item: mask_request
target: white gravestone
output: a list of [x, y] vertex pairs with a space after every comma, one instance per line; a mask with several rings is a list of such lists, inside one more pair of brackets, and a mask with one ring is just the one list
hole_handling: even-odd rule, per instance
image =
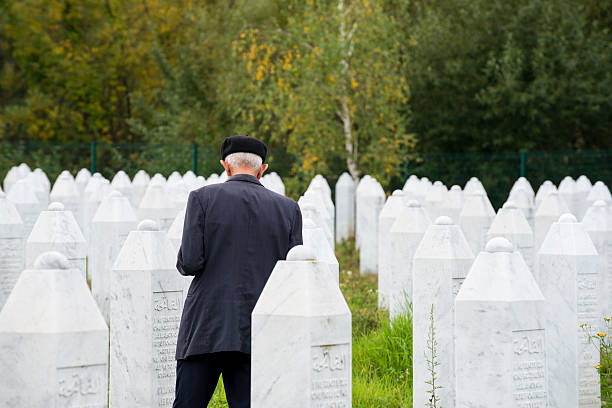
[[356, 220], [360, 236], [358, 237], [360, 258], [360, 272], [377, 274], [378, 250], [378, 242], [379, 214], [383, 207], [385, 200], [385, 194], [380, 184], [375, 180], [371, 178], [361, 183], [357, 191], [356, 197], [357, 201], [357, 216]]
[[537, 210], [542, 200], [549, 194], [553, 192], [559, 193], [558, 192], [556, 186], [549, 180], [545, 180], [538, 190], [535, 197], [535, 209]]
[[587, 203], [587, 198], [592, 188], [591, 181], [585, 175], [581, 175], [576, 181], [576, 188], [577, 202], [576, 215], [577, 219], [581, 220], [589, 207]]
[[333, 272], [336, 280], [339, 284], [339, 264], [333, 250], [327, 241], [324, 230], [317, 225], [311, 218], [304, 218], [302, 232], [304, 245], [310, 248], [314, 251], [318, 261], [327, 265], [329, 269]]
[[186, 293], [185, 280], [176, 270], [176, 253], [165, 232], [161, 231], [153, 220], [140, 221], [137, 230], [130, 233], [116, 260], [111, 273], [111, 298], [110, 321], [111, 332], [110, 345], [110, 408], [135, 407], [170, 407], [174, 399], [176, 365], [175, 360], [176, 345], [183, 304]]
[[523, 213], [529, 225], [533, 230], [534, 226], [534, 215], [535, 211], [533, 199], [530, 194], [525, 188], [519, 187], [514, 190], [509, 196], [508, 201], [514, 202], [516, 207], [520, 209]]
[[601, 280], [604, 283], [601, 288], [600, 300], [604, 317], [612, 317], [612, 215], [612, 207], [604, 201], [600, 200], [594, 203], [587, 211], [582, 222], [586, 232], [588, 233], [595, 246], [600, 257], [603, 267], [601, 271], [602, 275]]
[[564, 407], [597, 408], [601, 407], [599, 374], [595, 368], [599, 363], [599, 354], [593, 344], [589, 342], [588, 335], [579, 325], [588, 325], [596, 334], [601, 324], [602, 316], [599, 299], [602, 285], [600, 278], [600, 260], [596, 249], [584, 228], [572, 214], [564, 214], [551, 227], [538, 253], [536, 279], [546, 299], [545, 317], [547, 337], [547, 358], [549, 407]]
[[195, 182], [196, 178], [196, 177], [195, 173], [191, 170], [187, 170], [183, 175], [183, 181], [191, 188]]
[[463, 207], [463, 192], [460, 186], [454, 184], [449, 191], [447, 196], [447, 200], [442, 204], [440, 211], [440, 215], [444, 215], [450, 217], [454, 223], [458, 225], [460, 212]]
[[360, 215], [363, 211], [360, 201], [358, 198], [359, 194], [367, 187], [365, 185], [372, 182], [372, 177], [368, 175], [364, 175], [358, 182], [355, 189], [355, 241], [356, 247], [358, 250], [362, 242], [360, 242], [362, 234], [362, 225], [358, 224], [358, 219]]
[[111, 181], [111, 187], [115, 190], [119, 191], [125, 198], [126, 196], [131, 203], [133, 199], [134, 188], [129, 177], [123, 170], [119, 170], [115, 175]]
[[428, 214], [430, 218], [435, 220], [438, 216], [443, 215], [449, 215], [447, 214], [443, 214], [443, 208], [445, 204], [448, 200], [448, 195], [449, 193], [446, 186], [440, 181], [435, 181], [431, 188], [430, 188], [425, 196], [423, 205]]
[[471, 248], [473, 253], [477, 254], [483, 249], [486, 244], [486, 236], [493, 220], [496, 214], [485, 192], [477, 189], [474, 193], [466, 194], [464, 204], [459, 217], [459, 224]]
[[321, 213], [325, 211], [323, 209], [311, 204], [308, 204], [303, 201], [300, 204], [299, 200], [298, 202], [302, 215], [302, 219], [310, 218], [319, 227], [324, 231], [326, 239], [332, 249], [335, 244], [334, 241], [333, 234], [329, 229]]
[[166, 178], [162, 175], [159, 173], [155, 173], [153, 177], [150, 179], [149, 184], [150, 185], [158, 185], [165, 186], [166, 184]]
[[427, 364], [428, 348], [428, 332], [431, 322], [430, 317], [433, 309], [433, 318], [438, 350], [443, 351], [437, 354], [437, 377], [436, 384], [443, 387], [436, 392], [441, 406], [453, 408], [455, 399], [454, 390], [454, 346], [453, 342], [454, 328], [454, 299], [468, 273], [474, 259], [471, 249], [460, 228], [447, 216], [440, 216], [427, 230], [415, 253], [412, 270], [413, 315], [413, 402], [415, 407], [426, 407], [431, 395], [428, 391], [430, 386], [425, 382], [432, 379]]
[[150, 219], [155, 221], [162, 231], [167, 231], [171, 224], [174, 220], [179, 211], [171, 200], [163, 186], [151, 183], [145, 193], [137, 210], [137, 214], [140, 220]]
[[252, 313], [251, 396], [251, 407], [256, 408], [283, 407], [351, 407], [351, 314], [332, 273], [326, 265], [316, 261], [314, 252], [306, 246], [296, 246], [288, 253], [286, 261], [278, 261]]
[[410, 197], [414, 197], [417, 192], [420, 181], [418, 177], [416, 175], [412, 174], [407, 179], [402, 189], [405, 193], [409, 193]]
[[[547, 344], [563, 342], [564, 338], [557, 338], [545, 327], [541, 313], [544, 307], [545, 299], [537, 284], [520, 255], [505, 238], [497, 237], [488, 242], [484, 251], [478, 255], [456, 298], [455, 305], [455, 349], [456, 407], [537, 408], [548, 408], [547, 402], [552, 392], [547, 383]], [[570, 408], [578, 405], [561, 405]], [[446, 351], [440, 348], [441, 354]]]
[[23, 179], [16, 182], [8, 193], [6, 198], [14, 204], [18, 211], [24, 224], [25, 236], [29, 236], [35, 222], [43, 208], [36, 195], [33, 188]]
[[50, 182], [45, 172], [41, 169], [40, 168], [36, 168], [33, 172], [35, 174], [39, 177], [40, 180], [48, 194], [50, 192], [50, 188], [51, 188]]
[[577, 213], [578, 198], [578, 194], [576, 188], [576, 182], [571, 176], [567, 176], [560, 182], [558, 190], [560, 196], [565, 202], [568, 208], [573, 215]]
[[17, 167], [14, 166], [9, 169], [3, 181], [4, 189], [5, 192], [9, 192], [12, 186], [15, 182], [21, 178], [19, 174], [19, 171]]
[[112, 267], [129, 233], [137, 227], [138, 219], [127, 197], [122, 196], [119, 191], [113, 191], [101, 203], [92, 220], [92, 237], [89, 244], [89, 256], [88, 267], [92, 293], [106, 321], [109, 322], [110, 277]]
[[63, 171], [55, 182], [49, 196], [50, 202], [58, 202], [62, 203], [67, 211], [71, 211], [78, 223], [80, 228], [83, 228], [83, 212], [81, 196], [78, 190], [76, 183], [71, 175], [67, 172]]
[[86, 268], [87, 244], [72, 212], [65, 209], [64, 204], [57, 202], [53, 202], [49, 205], [48, 210], [42, 211], [35, 224], [29, 237], [27, 238], [25, 251], [26, 255], [26, 268], [31, 268], [39, 255], [48, 251], [56, 251], [62, 253], [67, 258], [71, 268], [76, 269], [80, 271], [84, 279], [86, 278]]
[[23, 222], [16, 208], [11, 202], [7, 200], [5, 192], [0, 192], [0, 252], [3, 256], [0, 256], [0, 311], [11, 292], [21, 272], [24, 268], [25, 260], [24, 244], [25, 243]]
[[33, 172], [27, 175], [24, 179], [27, 183], [29, 187], [34, 193], [39, 202], [39, 204], [42, 208], [46, 208], [48, 206], [49, 196], [49, 192], [46, 188], [41, 179], [37, 174]]
[[99, 173], [95, 173], [88, 184], [85, 190], [83, 213], [83, 234], [88, 242], [91, 240], [91, 230], [92, 229], [91, 222], [102, 200], [108, 196], [113, 191], [108, 180], [104, 179]]
[[530, 183], [526, 178], [521, 176], [515, 182], [509, 194], [510, 196], [516, 190], [521, 188], [525, 190], [530, 200], [533, 202], [535, 198], [535, 193]]
[[181, 245], [184, 225], [184, 222], [186, 211], [185, 209], [182, 209], [177, 215], [168, 230], [168, 237], [178, 253]]
[[534, 264], [533, 263], [535, 255], [534, 248], [534, 234], [523, 213], [511, 200], [504, 204], [495, 217], [487, 234], [487, 241], [497, 237], [502, 237], [508, 239], [512, 244], [515, 251], [519, 251], [530, 270], [533, 271]]
[[[333, 202], [331, 198], [331, 190], [327, 181], [322, 175], [316, 175], [311, 182], [306, 191], [313, 191], [318, 192], [321, 196], [325, 206], [333, 220], [335, 213], [335, 207]], [[334, 225], [332, 222], [332, 232], [334, 229]]]
[[379, 280], [379, 304], [388, 305], [389, 311], [392, 318], [405, 312], [408, 304], [412, 302], [412, 267], [414, 254], [431, 222], [425, 211], [417, 200], [410, 200], [397, 218], [390, 231], [390, 242], [391, 250], [389, 263], [391, 267], [389, 271], [389, 276]]
[[471, 177], [466, 184], [464, 188], [464, 194], [466, 199], [468, 194], [469, 195], [479, 191], [487, 193], [484, 187], [480, 181], [477, 177]]
[[77, 174], [75, 178], [75, 182], [81, 198], [83, 197], [85, 188], [89, 180], [92, 176], [88, 169], [82, 168]]
[[569, 209], [564, 200], [555, 192], [551, 192], [545, 197], [543, 199], [535, 213], [534, 218], [534, 235], [535, 239], [534, 244], [534, 249], [536, 253], [544, 240], [551, 225], [558, 220], [561, 215], [569, 212]]
[[355, 233], [355, 184], [353, 179], [348, 173], [344, 172], [339, 178], [335, 186], [336, 228], [336, 242], [339, 243], [344, 240], [354, 237]]
[[388, 310], [388, 303], [389, 291], [391, 287], [390, 279], [392, 266], [391, 261], [392, 252], [390, 231], [397, 218], [405, 208], [404, 193], [402, 190], [395, 190], [387, 200], [379, 215], [378, 246], [378, 306], [383, 309]]
[[425, 200], [425, 198], [429, 190], [432, 186], [432, 184], [427, 177], [422, 177], [419, 181], [418, 185], [416, 186], [416, 190], [413, 195], [416, 200], [423, 205]]
[[143, 196], [150, 181], [150, 176], [143, 170], [139, 170], [135, 175], [132, 181], [133, 190], [132, 195], [132, 199], [131, 203], [134, 208], [138, 208], [138, 207]]
[[612, 203], [612, 196], [607, 186], [601, 181], [597, 181], [593, 186], [586, 200], [586, 206], [590, 208], [595, 201], [602, 200], [609, 203]]
[[334, 227], [334, 209], [330, 213], [330, 209], [325, 205], [325, 201], [323, 195], [320, 191], [316, 190], [307, 190], [304, 195], [299, 198], [298, 205], [307, 204], [316, 206], [326, 225], [332, 236], [333, 245], [335, 245], [335, 241], [333, 241]]
[[0, 314], [0, 370], [3, 374], [0, 383], [0, 407], [94, 407], [102, 408], [107, 406], [108, 329], [79, 271], [70, 268], [70, 264], [63, 255], [56, 252], [47, 252], [40, 256], [33, 267], [22, 272], [16, 285]]

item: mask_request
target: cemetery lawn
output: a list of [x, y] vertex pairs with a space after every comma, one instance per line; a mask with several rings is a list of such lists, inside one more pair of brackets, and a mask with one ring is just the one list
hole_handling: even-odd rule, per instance
[[[353, 383], [352, 408], [405, 408], [412, 407], [412, 322], [409, 315], [400, 317], [393, 322], [393, 328], [389, 323], [388, 314], [377, 309], [377, 275], [360, 275], [358, 254], [355, 250], [354, 240], [336, 245], [336, 253], [340, 266], [340, 287], [352, 313], [352, 331], [353, 343], [352, 356]], [[228, 407], [221, 379], [210, 405], [214, 408]]]

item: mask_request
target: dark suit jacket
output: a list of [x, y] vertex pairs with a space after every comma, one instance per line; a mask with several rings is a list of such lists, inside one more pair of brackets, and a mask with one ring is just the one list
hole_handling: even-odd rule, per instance
[[187, 205], [181, 247], [178, 254], [177, 269], [182, 275], [195, 275], [186, 297], [177, 341], [176, 358], [183, 359], [192, 355], [224, 351], [236, 351], [250, 353], [251, 341], [251, 313], [277, 261], [284, 260], [289, 250], [294, 246], [302, 244], [302, 221], [300, 209], [296, 202], [267, 189], [253, 176], [241, 174], [232, 177], [224, 183], [207, 186], [190, 193]]

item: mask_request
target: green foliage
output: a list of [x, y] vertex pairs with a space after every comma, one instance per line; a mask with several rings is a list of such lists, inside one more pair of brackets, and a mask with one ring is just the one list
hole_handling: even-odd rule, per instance
[[600, 357], [600, 361], [596, 368], [600, 375], [600, 385], [602, 405], [612, 404], [612, 318], [606, 317], [601, 324], [601, 332], [596, 332], [590, 325], [584, 324], [580, 325], [584, 333], [588, 338], [590, 344], [592, 344], [596, 352], [599, 352]]

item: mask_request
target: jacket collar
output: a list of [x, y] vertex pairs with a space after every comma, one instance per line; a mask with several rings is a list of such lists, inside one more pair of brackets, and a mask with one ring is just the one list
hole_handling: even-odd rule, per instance
[[237, 174], [232, 176], [227, 180], [228, 182], [233, 181], [237, 181], [248, 182], [260, 185], [262, 185], [258, 179], [254, 176], [247, 174]]

